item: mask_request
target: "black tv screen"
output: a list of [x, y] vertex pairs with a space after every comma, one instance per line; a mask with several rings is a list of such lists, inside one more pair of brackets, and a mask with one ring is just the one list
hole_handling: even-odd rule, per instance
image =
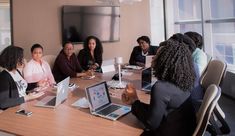
[[98, 38], [103, 42], [112, 42], [119, 41], [120, 14], [119, 7], [117, 6], [63, 6], [62, 11], [62, 42], [70, 41], [74, 43], [83, 43], [86, 38], [87, 37], [91, 35], [95, 36]]

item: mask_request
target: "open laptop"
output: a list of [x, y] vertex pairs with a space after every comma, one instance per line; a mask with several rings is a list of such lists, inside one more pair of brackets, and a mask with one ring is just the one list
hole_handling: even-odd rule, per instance
[[142, 90], [145, 91], [151, 91], [152, 83], [152, 71], [150, 66], [149, 68], [147, 68], [143, 70], [142, 71], [141, 80]]
[[145, 56], [145, 68], [151, 67], [152, 62], [154, 57], [154, 55], [147, 55], [149, 56]]
[[115, 71], [114, 60], [115, 59], [111, 59], [107, 60], [104, 60], [102, 63], [101, 70], [102, 68], [102, 73], [112, 72]]
[[103, 117], [109, 119], [113, 120], [117, 120], [120, 117], [130, 112], [131, 110], [131, 108], [127, 106], [111, 103], [110, 97], [108, 91], [108, 89], [106, 81], [104, 81], [86, 88], [86, 94], [89, 104], [91, 114]]
[[69, 85], [70, 77], [68, 77], [66, 78], [57, 84], [57, 89], [56, 96], [47, 96], [42, 99], [35, 104], [35, 106], [43, 107], [54, 108], [58, 106], [60, 104], [67, 99], [68, 95], [68, 89]]

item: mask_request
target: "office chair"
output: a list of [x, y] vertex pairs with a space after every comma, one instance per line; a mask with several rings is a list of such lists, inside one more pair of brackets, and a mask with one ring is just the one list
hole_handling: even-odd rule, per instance
[[215, 86], [217, 85], [211, 84], [207, 89], [203, 98], [203, 100], [198, 112], [196, 114], [196, 120], [197, 124], [195, 130], [193, 134], [193, 136], [202, 136], [204, 133], [206, 129], [208, 124], [209, 124], [209, 120], [214, 109], [220, 97], [221, 93], [220, 87]]
[[202, 85], [203, 89], [206, 89], [209, 85], [214, 84], [218, 86], [220, 86], [224, 77], [226, 73], [226, 69], [227, 67], [226, 63], [223, 62], [219, 60], [211, 60], [208, 65], [203, 75], [201, 76], [200, 83]]
[[2, 72], [4, 68], [0, 66], [0, 72]]
[[[208, 85], [214, 84], [218, 86], [220, 86], [224, 77], [225, 77], [227, 65], [223, 62], [219, 60], [211, 60], [208, 64], [208, 65], [200, 80], [200, 83], [204, 91], [205, 90], [210, 86]], [[230, 129], [228, 125], [224, 119], [225, 119], [225, 115], [221, 108], [220, 108], [219, 104], [217, 104], [215, 109], [213, 112], [213, 116], [210, 120], [210, 124], [211, 123], [208, 127], [207, 131], [213, 135], [224, 134], [228, 134], [230, 133]]]
[[46, 61], [47, 61], [50, 66], [51, 69], [53, 69], [54, 64], [56, 57], [55, 55], [46, 55], [41, 58]]

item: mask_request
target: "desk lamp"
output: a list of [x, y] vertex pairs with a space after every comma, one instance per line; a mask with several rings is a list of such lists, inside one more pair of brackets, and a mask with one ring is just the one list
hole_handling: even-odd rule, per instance
[[117, 88], [125, 88], [126, 87], [126, 83], [124, 83], [122, 82], [121, 69], [121, 65], [123, 62], [123, 58], [121, 57], [116, 57], [115, 60], [115, 62], [118, 66], [119, 82], [117, 86]]

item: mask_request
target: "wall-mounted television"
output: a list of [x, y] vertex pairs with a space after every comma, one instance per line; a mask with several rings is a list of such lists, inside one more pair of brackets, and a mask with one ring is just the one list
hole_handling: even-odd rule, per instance
[[70, 41], [74, 43], [83, 43], [86, 38], [87, 37], [91, 35], [98, 37], [102, 42], [112, 42], [119, 41], [120, 37], [120, 7], [118, 6], [63, 6], [62, 11], [62, 40], [63, 44], [66, 41]]

